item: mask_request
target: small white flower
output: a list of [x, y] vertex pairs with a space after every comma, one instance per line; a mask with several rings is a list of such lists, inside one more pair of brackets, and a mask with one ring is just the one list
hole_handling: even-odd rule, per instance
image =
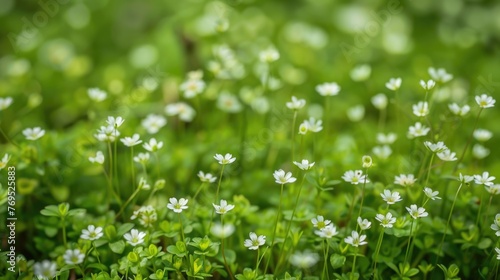
[[[183, 93], [185, 98], [189, 99], [194, 97], [197, 95], [201, 94], [205, 88], [205, 83], [202, 79], [201, 81], [202, 75], [201, 71], [192, 71], [194, 72], [201, 73], [201, 76], [197, 75], [192, 75], [185, 81], [181, 84], [179, 88]], [[189, 73], [188, 76], [190, 75]]]
[[35, 127], [33, 128], [28, 128], [23, 130], [22, 132], [24, 136], [25, 136], [27, 140], [32, 140], [32, 141], [36, 140], [40, 138], [45, 135], [45, 130], [44, 130], [39, 127]]
[[318, 254], [307, 251], [302, 252], [298, 251], [297, 251], [290, 256], [289, 261], [292, 265], [298, 267], [302, 269], [307, 269], [315, 265], [319, 260], [319, 256]]
[[357, 82], [366, 80], [370, 77], [371, 73], [371, 66], [367, 64], [363, 64], [357, 66], [350, 71], [350, 76], [352, 80]]
[[429, 114], [429, 107], [427, 102], [422, 102], [422, 101], [412, 106], [413, 112], [413, 114], [419, 117], [423, 117]]
[[220, 155], [222, 154], [217, 154], [213, 157], [218, 161], [219, 164], [224, 165], [233, 163], [233, 162], [237, 159], [233, 157], [232, 154], [228, 153], [226, 153], [225, 156]]
[[447, 71], [443, 68], [436, 69], [432, 67], [431, 66], [428, 70], [429, 75], [436, 81], [441, 83], [445, 83], [449, 81], [453, 78], [453, 75], [450, 74], [446, 72]]
[[167, 208], [172, 210], [176, 213], [180, 213], [184, 210], [188, 208], [187, 204], [189, 199], [181, 198], [178, 200], [175, 198], [173, 197], [169, 199], [170, 203], [167, 204]]
[[339, 233], [334, 225], [330, 224], [330, 225], [324, 227], [319, 230], [317, 230], [316, 229], [315, 234], [322, 238], [330, 239], [331, 238], [335, 236]]
[[292, 101], [290, 102], [286, 102], [287, 109], [288, 108], [294, 110], [298, 110], [304, 107], [306, 103], [307, 102], [303, 99], [298, 99], [294, 96], [292, 96]]
[[215, 211], [216, 213], [221, 215], [225, 214], [231, 210], [236, 206], [229, 204], [228, 205], [226, 200], [220, 200], [220, 205], [212, 204], [215, 209]]
[[413, 186], [413, 185], [417, 180], [414, 176], [413, 174], [407, 174], [409, 175], [401, 174], [399, 176], [395, 176], [394, 184], [400, 185], [403, 186]]
[[311, 169], [314, 166], [315, 162], [309, 163], [310, 162], [306, 159], [304, 159], [300, 162], [293, 161], [293, 165], [294, 164], [298, 167], [303, 170], [307, 170]]
[[259, 60], [262, 62], [266, 63], [270, 63], [276, 61], [280, 58], [280, 54], [279, 53], [275, 48], [269, 47], [268, 49], [264, 50], [259, 53]]
[[363, 105], [357, 105], [347, 109], [346, 113], [349, 120], [353, 122], [357, 122], [362, 120], [365, 114], [365, 109]]
[[44, 260], [41, 262], [37, 262], [33, 265], [34, 275], [37, 279], [49, 280], [54, 278], [56, 276], [57, 270], [56, 262], [53, 262], [48, 260]]
[[425, 141], [424, 144], [428, 149], [434, 153], [437, 153], [442, 152], [448, 149], [444, 142], [440, 141], [436, 143], [433, 143], [429, 141]]
[[154, 114], [150, 114], [143, 120], [142, 120], [141, 124], [146, 130], [149, 134], [155, 134], [163, 127], [167, 124], [167, 119], [162, 116]]
[[266, 240], [266, 236], [263, 235], [257, 236], [257, 234], [251, 231], [249, 235], [250, 239], [246, 239], [244, 242], [244, 246], [246, 247], [250, 250], [256, 250], [261, 246], [265, 244]]
[[141, 177], [138, 184], [138, 189], [146, 190], [150, 190], [151, 188], [150, 184], [147, 182], [146, 178], [142, 177]]
[[116, 117], [110, 116], [109, 115], [107, 120], [108, 121], [106, 121], [108, 125], [116, 129], [117, 128], [121, 126], [124, 123], [124, 119], [123, 118], [119, 116], [115, 118]]
[[474, 176], [462, 175], [460, 172], [459, 177], [459, 179], [458, 179], [461, 183], [468, 184], [474, 180], [475, 179]]
[[137, 162], [141, 164], [146, 164], [150, 159], [150, 154], [148, 153], [139, 153], [138, 155], [133, 158], [135, 162]]
[[375, 219], [381, 223], [379, 224], [385, 228], [392, 228], [394, 223], [396, 222], [396, 218], [392, 216], [393, 215], [389, 212], [385, 215], [381, 214], [377, 214], [375, 218]]
[[464, 116], [470, 111], [470, 107], [469, 105], [465, 105], [461, 107], [457, 104], [456, 103], [452, 103], [448, 105], [448, 107], [452, 113], [458, 116]]
[[479, 185], [483, 185], [487, 186], [489, 185], [493, 185], [493, 182], [491, 182], [497, 178], [493, 176], [489, 176], [489, 172], [483, 172], [483, 174], [481, 175], [474, 175], [474, 179], [475, 183]]
[[89, 98], [95, 102], [100, 102], [104, 101], [107, 97], [107, 93], [104, 91], [98, 88], [89, 88], [87, 92]]
[[402, 199], [398, 191], [393, 192], [389, 191], [391, 190], [385, 189], [383, 193], [380, 194], [384, 201], [386, 201], [386, 203], [390, 205], [400, 201], [402, 201]]
[[392, 132], [390, 132], [386, 134], [382, 133], [377, 133], [376, 139], [379, 144], [393, 144], [397, 139], [397, 134]]
[[97, 151], [95, 157], [90, 157], [88, 158], [91, 163], [94, 163], [103, 164], [105, 160], [104, 154], [101, 151]]
[[427, 91], [432, 89], [433, 87], [434, 89], [435, 84], [436, 84], [434, 80], [431, 79], [426, 82], [424, 80], [420, 80], [420, 84], [424, 90], [428, 90]]
[[167, 116], [178, 116], [180, 120], [184, 121], [185, 122], [191, 122], [194, 118], [196, 114], [196, 112], [192, 107], [187, 104], [183, 102], [180, 102], [176, 103], [170, 104], [165, 107], [165, 112]]
[[[309, 120], [304, 120], [303, 124], [304, 124], [307, 129], [307, 131], [315, 132], [315, 133], [320, 131], [323, 129], [322, 124], [322, 120], [317, 120], [313, 117], [310, 117]], [[299, 130], [300, 132], [300, 127]]]
[[406, 209], [413, 218], [416, 219], [421, 217], [425, 217], [429, 215], [428, 214], [423, 207], [417, 207], [417, 205], [413, 204], [409, 207], [405, 207]]
[[397, 91], [400, 87], [402, 83], [402, 79], [400, 78], [392, 78], [385, 84], [386, 88], [387, 88], [394, 91]]
[[106, 126], [101, 126], [101, 128], [97, 130], [97, 134], [93, 135], [100, 141], [113, 142], [120, 136], [120, 132], [117, 129], [110, 125]]
[[500, 194], [500, 184], [495, 184], [493, 185], [486, 185], [485, 188], [489, 194], [496, 195]]
[[365, 230], [369, 229], [371, 227], [371, 223], [370, 221], [366, 219], [362, 219], [361, 217], [358, 217], [357, 220], [358, 225], [362, 231]]
[[331, 224], [331, 221], [329, 220], [324, 220], [324, 217], [319, 215], [316, 217], [311, 219], [311, 221], [314, 227], [316, 227], [320, 230], [325, 227]]
[[358, 235], [360, 234], [356, 231], [352, 231], [351, 234], [351, 236], [346, 237], [344, 240], [345, 243], [350, 245], [354, 247], [359, 247], [359, 246], [367, 244], [366, 239], [366, 235]]
[[491, 131], [484, 129], [476, 129], [473, 134], [473, 137], [478, 141], [483, 142], [487, 141], [492, 138], [493, 134]]
[[472, 149], [472, 153], [474, 157], [478, 159], [482, 159], [486, 157], [490, 154], [490, 150], [483, 146], [484, 145], [479, 144], [475, 144]]
[[139, 134], [135, 134], [131, 137], [125, 137], [119, 140], [126, 146], [131, 147], [132, 147], [141, 143], [142, 143], [142, 140], [140, 140], [140, 136]]
[[296, 177], [292, 177], [292, 173], [290, 172], [285, 173], [285, 171], [281, 169], [280, 170], [276, 170], [273, 174], [274, 178], [275, 178], [275, 182], [279, 184], [283, 184], [292, 183], [296, 181]]
[[384, 146], [375, 146], [372, 150], [373, 154], [379, 158], [379, 159], [384, 160], [388, 159], [389, 157], [392, 153], [392, 149], [387, 145], [382, 145]]
[[133, 220], [139, 217], [139, 223], [145, 227], [153, 227], [155, 222], [157, 221], [157, 213], [154, 207], [149, 205], [147, 206], [142, 206], [137, 210], [133, 212], [133, 214], [130, 219]]
[[408, 138], [414, 138], [418, 137], [425, 136], [429, 133], [430, 130], [431, 129], [423, 125], [419, 122], [418, 122], [413, 126], [411, 126], [409, 127]]
[[87, 229], [83, 229], [80, 238], [88, 240], [96, 240], [103, 236], [103, 228], [101, 227], [96, 227], [93, 225], [89, 225]]
[[388, 101], [388, 99], [386, 95], [382, 93], [378, 93], [380, 94], [377, 94], [371, 98], [371, 102], [375, 108], [379, 110], [383, 110], [387, 107]]
[[143, 144], [144, 149], [145, 149], [151, 152], [155, 152], [163, 147], [163, 142], [161, 141], [158, 142], [155, 138], [151, 138], [149, 141], [149, 142]]
[[136, 229], [132, 229], [129, 233], [125, 233], [124, 236], [124, 238], [127, 242], [128, 243], [133, 246], [139, 245], [143, 243], [144, 243], [144, 239], [146, 235], [146, 233], [145, 232], [141, 232]]
[[441, 160], [446, 161], [455, 161], [457, 160], [456, 155], [456, 153], [452, 152], [448, 149], [445, 150], [441, 152], [437, 153], [437, 155]]
[[438, 191], [434, 191], [430, 188], [429, 187], [425, 187], [424, 189], [424, 193], [428, 198], [432, 200], [440, 199], [442, 198], [438, 197], [439, 192]]
[[221, 223], [216, 223], [212, 226], [211, 231], [211, 233], [215, 236], [222, 239], [228, 237], [234, 233], [235, 229], [234, 225], [230, 224], [226, 224], [222, 225]]
[[222, 92], [219, 96], [217, 100], [217, 107], [223, 111], [229, 113], [237, 113], [241, 111], [242, 111], [243, 107], [242, 105], [236, 96], [232, 94], [226, 92]]
[[342, 177], [345, 181], [355, 185], [355, 184], [364, 183], [368, 183], [370, 182], [366, 176], [367, 175], [363, 175], [363, 171], [361, 170], [354, 170], [356, 171], [348, 170], [350, 171], [346, 171]]
[[5, 154], [2, 158], [2, 160], [0, 162], [0, 170], [4, 169], [7, 165], [11, 158], [12, 157], [8, 154]]
[[495, 249], [497, 256], [497, 260], [500, 260], [500, 249], [497, 247], [495, 247]]
[[299, 127], [299, 134], [305, 135], [308, 131], [308, 127], [307, 123], [303, 122], [305, 123], [301, 123]]
[[64, 256], [63, 254], [63, 258], [66, 264], [71, 265], [76, 265], [81, 263], [84, 261], [85, 255], [78, 249], [73, 249], [75, 250], [67, 249], [69, 250], [66, 250]]
[[486, 94], [482, 94], [481, 96], [476, 96], [475, 99], [480, 108], [489, 108], [494, 107], [496, 100]]
[[341, 88], [337, 83], [333, 82], [329, 83], [324, 83], [316, 86], [316, 88], [315, 88], [318, 93], [323, 96], [333, 96], [338, 95], [338, 94], [341, 89]]
[[13, 102], [13, 98], [11, 97], [7, 97], [3, 98], [0, 98], [0, 111], [1, 111], [9, 107]]
[[491, 224], [490, 228], [495, 231], [495, 235], [498, 236], [500, 236], [500, 214], [496, 214], [495, 219], [493, 224]]
[[217, 179], [218, 178], [212, 175], [213, 174], [207, 173], [206, 174], [202, 171], [199, 171], [198, 174], [197, 174], [200, 179], [201, 182], [212, 183], [216, 181]]

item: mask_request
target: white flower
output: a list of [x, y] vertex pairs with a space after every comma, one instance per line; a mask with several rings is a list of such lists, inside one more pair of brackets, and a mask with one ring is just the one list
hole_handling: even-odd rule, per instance
[[264, 50], [259, 53], [259, 59], [261, 62], [268, 63], [274, 62], [280, 58], [280, 54], [279, 53], [275, 48], [269, 47], [268, 49]]
[[230, 224], [226, 224], [222, 225], [221, 223], [216, 223], [212, 226], [211, 231], [211, 233], [215, 236], [222, 239], [228, 237], [234, 233], [235, 229], [234, 225]]
[[382, 133], [377, 133], [376, 138], [378, 143], [381, 144], [393, 144], [397, 139], [397, 134], [392, 132], [390, 132], [386, 134]]
[[347, 109], [346, 113], [349, 120], [353, 122], [357, 122], [362, 120], [365, 114], [365, 109], [363, 105], [357, 105]]
[[292, 101], [290, 102], [286, 102], [286, 106], [290, 109], [294, 110], [298, 110], [304, 107], [306, 103], [307, 102], [303, 99], [298, 99], [294, 96], [292, 96]]
[[500, 249], [496, 247], [495, 246], [495, 250], [497, 254], [497, 260], [500, 260]]
[[131, 147], [132, 147], [141, 143], [142, 143], [142, 140], [138, 139], [140, 138], [140, 135], [139, 134], [135, 134], [131, 137], [125, 137], [119, 140], [126, 146]]
[[119, 116], [119, 117], [108, 116], [108, 117], [107, 121], [106, 121], [108, 125], [114, 128], [118, 128], [119, 127], [123, 124], [124, 120], [123, 118]]
[[490, 228], [495, 231], [495, 235], [498, 236], [500, 236], [500, 214], [496, 214], [495, 219], [493, 224], [491, 224]]
[[482, 96], [475, 96], [475, 99], [478, 105], [482, 108], [489, 108], [494, 107], [496, 100], [492, 98], [492, 97], [485, 94], [480, 95]]
[[[317, 120], [313, 117], [310, 117], [309, 120], [304, 120], [303, 123], [307, 129], [307, 131], [316, 132], [318, 132], [322, 130], [323, 129], [322, 124], [322, 120]], [[299, 130], [300, 132], [300, 127]]]
[[370, 221], [366, 219], [363, 219], [360, 217], [357, 218], [357, 223], [360, 228], [362, 231], [365, 230], [369, 229], [371, 227], [371, 223]]
[[366, 155], [362, 157], [362, 164], [363, 168], [370, 168], [372, 166], [373, 162], [371, 157]]
[[319, 230], [317, 230], [316, 229], [315, 234], [322, 238], [326, 238], [329, 239], [335, 236], [339, 233], [334, 225], [330, 224], [330, 225], [324, 227]]
[[404, 175], [406, 174], [400, 174], [399, 176], [395, 176], [395, 179], [394, 184], [397, 184], [403, 186], [413, 186], [413, 184], [417, 181], [416, 177], [415, 179], [413, 174]]
[[70, 265], [74, 265], [82, 263], [84, 261], [85, 255], [78, 249], [73, 249], [75, 250], [67, 249], [69, 250], [66, 250], [64, 256], [63, 254], [63, 258], [66, 264]]
[[184, 121], [185, 122], [191, 122], [194, 118], [196, 114], [196, 112], [192, 107], [187, 104], [183, 102], [180, 102], [176, 103], [170, 104], [165, 107], [165, 113], [169, 116], [178, 116], [180, 120]]
[[497, 178], [493, 176], [489, 176], [489, 172], [483, 172], [483, 174], [481, 175], [474, 175], [474, 180], [476, 184], [481, 185], [481, 184], [486, 186], [493, 185], [493, 182], [491, 182]]
[[452, 152], [448, 149], [445, 150], [441, 152], [437, 153], [437, 155], [441, 160], [446, 161], [455, 161], [457, 160], [456, 155], [456, 153]]
[[304, 122], [300, 124], [299, 129], [299, 134], [305, 135], [308, 131], [308, 127], [307, 123]]
[[275, 182], [279, 184], [283, 184], [292, 183], [296, 181], [296, 177], [292, 177], [292, 173], [290, 172], [285, 173], [285, 171], [281, 169], [280, 170], [276, 170], [273, 174], [274, 178], [275, 178]]
[[387, 145], [382, 145], [384, 146], [375, 146], [372, 150], [373, 154], [379, 158], [379, 159], [384, 160], [388, 159], [389, 157], [392, 153], [392, 149]]
[[97, 151], [95, 157], [90, 157], [88, 158], [91, 163], [94, 163], [103, 164], [105, 160], [104, 154], [101, 151]]
[[137, 210], [133, 212], [133, 214], [130, 219], [133, 220], [139, 217], [139, 223], [145, 227], [153, 227], [155, 222], [157, 221], [157, 214], [155, 209], [153, 206], [147, 205], [149, 206], [142, 206]]
[[96, 240], [103, 236], [103, 228], [101, 227], [96, 227], [93, 225], [89, 225], [87, 229], [83, 229], [80, 238], [88, 240]]
[[89, 88], [87, 91], [87, 93], [90, 99], [96, 102], [101, 102], [106, 99], [107, 95], [108, 94], [104, 91], [98, 88]]
[[400, 201], [402, 201], [402, 199], [398, 191], [393, 192], [389, 191], [391, 190], [385, 189], [383, 193], [380, 194], [384, 201], [386, 201], [386, 203], [390, 205]]
[[319, 215], [316, 217], [311, 219], [311, 221], [314, 227], [316, 227], [320, 230], [325, 227], [331, 224], [331, 221], [329, 220], [324, 220], [324, 217]]
[[392, 215], [389, 211], [385, 216], [382, 214], [377, 214], [375, 218], [375, 219], [381, 223], [379, 224], [385, 228], [392, 228], [394, 223], [396, 222], [396, 218], [392, 216]]
[[215, 209], [215, 211], [217, 214], [221, 214], [221, 215], [225, 214], [231, 210], [236, 206], [229, 204], [228, 205], [226, 200], [220, 200], [220, 205], [217, 205], [213, 203], [212, 204]]
[[464, 116], [470, 111], [470, 107], [469, 105], [465, 105], [462, 107], [455, 103], [452, 103], [448, 105], [448, 107], [452, 113], [458, 116]]
[[167, 204], [167, 208], [172, 210], [176, 213], [180, 213], [184, 210], [188, 208], [187, 204], [189, 199], [181, 198], [178, 200], [175, 198], [173, 197], [169, 199], [170, 203]]
[[424, 189], [424, 193], [428, 198], [432, 200], [440, 199], [442, 198], [438, 197], [439, 192], [438, 191], [434, 191], [430, 188], [429, 187], [425, 187]]
[[436, 69], [432, 67], [431, 66], [428, 70], [429, 75], [436, 81], [438, 82], [445, 83], [449, 81], [453, 78], [453, 75], [450, 74], [446, 72], [447, 71], [443, 68]]
[[113, 142], [117, 139], [116, 138], [120, 136], [120, 132], [114, 127], [110, 125], [106, 126], [101, 126], [101, 128], [97, 130], [97, 134], [93, 135], [100, 141], [106, 141]]
[[484, 129], [476, 129], [473, 134], [473, 137], [478, 141], [483, 142], [487, 141], [492, 138], [493, 134], [491, 131]]
[[5, 154], [2, 158], [2, 160], [0, 162], [0, 170], [4, 169], [7, 165], [11, 158], [12, 157], [8, 154]]
[[142, 177], [141, 177], [138, 184], [138, 189], [146, 190], [150, 190], [151, 188], [150, 184], [147, 182], [146, 178]]
[[205, 174], [203, 171], [199, 171], [197, 175], [200, 178], [201, 182], [213, 183], [214, 182], [217, 180], [217, 177], [214, 177], [212, 174], [208, 173]]
[[409, 207], [405, 207], [406, 209], [413, 218], [416, 219], [421, 217], [425, 217], [429, 215], [428, 214], [423, 207], [417, 207], [417, 205], [413, 204]]
[[368, 183], [370, 182], [366, 176], [367, 175], [363, 175], [361, 170], [354, 170], [356, 171], [348, 170], [350, 171], [346, 171], [342, 177], [345, 181], [351, 183], [351, 184]]
[[433, 143], [429, 141], [425, 141], [424, 144], [428, 149], [434, 153], [437, 153], [442, 152], [448, 149], [444, 142], [440, 141], [436, 143]]
[[201, 94], [205, 88], [205, 82], [201, 79], [200, 75], [195, 77], [191, 77], [189, 78], [181, 84], [179, 88], [183, 93], [185, 98], [189, 99], [194, 97], [197, 95]]
[[432, 89], [433, 87], [434, 89], [435, 84], [436, 84], [434, 80], [431, 79], [426, 82], [424, 80], [420, 80], [420, 84], [424, 90], [428, 90], [427, 91]]
[[413, 112], [413, 114], [419, 117], [423, 117], [429, 114], [429, 107], [427, 102], [421, 102], [423, 101], [419, 102], [415, 105], [412, 106]]
[[144, 149], [145, 149], [151, 152], [155, 152], [163, 147], [163, 143], [162, 141], [158, 142], [155, 138], [151, 138], [149, 141], [149, 142], [143, 144]]
[[144, 239], [146, 235], [146, 233], [145, 232], [141, 232], [136, 229], [132, 229], [129, 233], [124, 234], [124, 238], [130, 245], [135, 246], [144, 243]]
[[256, 250], [261, 246], [265, 244], [266, 240], [266, 236], [263, 235], [257, 236], [257, 234], [251, 231], [249, 235], [250, 239], [246, 239], [244, 242], [244, 246], [246, 247], [250, 250]]
[[1, 111], [9, 107], [13, 102], [13, 98], [11, 97], [7, 97], [3, 98], [0, 98], [0, 111]]
[[397, 91], [400, 87], [402, 83], [402, 79], [400, 78], [392, 78], [385, 84], [386, 88], [387, 88], [394, 91]]
[[363, 64], [357, 66], [350, 71], [350, 76], [353, 81], [358, 81], [356, 82], [363, 81], [369, 78], [371, 74], [371, 66], [367, 64]]
[[314, 166], [315, 162], [309, 163], [310, 162], [306, 159], [304, 159], [300, 162], [293, 161], [293, 165], [294, 164], [298, 167], [303, 170], [307, 170], [311, 169]]
[[388, 99], [386, 95], [382, 93], [380, 93], [375, 95], [371, 98], [371, 102], [375, 108], [379, 110], [383, 110], [387, 107], [388, 101]]
[[473, 156], [478, 159], [482, 159], [486, 157], [490, 154], [490, 150], [485, 147], [484, 146], [479, 144], [475, 144], [473, 147], [472, 152]]
[[237, 159], [233, 157], [232, 154], [228, 153], [226, 153], [225, 156], [220, 155], [222, 154], [217, 154], [213, 157], [218, 161], [219, 164], [224, 165], [233, 163], [233, 162]]
[[319, 256], [318, 254], [307, 251], [302, 252], [298, 251], [297, 251], [290, 256], [289, 261], [292, 265], [298, 267], [302, 269], [307, 269], [315, 265], [319, 260]]
[[45, 130], [44, 130], [39, 127], [35, 127], [33, 128], [28, 128], [23, 130], [22, 132], [24, 136], [25, 136], [27, 140], [32, 140], [32, 141], [36, 140], [40, 138], [45, 135]]
[[331, 96], [338, 95], [339, 92], [341, 88], [337, 83], [333, 82], [329, 83], [324, 83], [316, 86], [316, 88], [315, 88], [318, 93], [323, 96]]
[[346, 237], [344, 240], [345, 243], [350, 245], [356, 247], [367, 244], [366, 239], [366, 235], [361, 235], [361, 237], [357, 231], [352, 231], [351, 234], [351, 236]]
[[167, 121], [164, 117], [159, 115], [153, 114], [149, 114], [146, 118], [142, 120], [141, 124], [146, 130], [149, 134], [156, 134], [162, 127], [166, 125]]
[[409, 128], [408, 137], [411, 138], [409, 139], [414, 138], [427, 135], [430, 130], [431, 129], [427, 127], [422, 125], [420, 122], [416, 122], [414, 126], [410, 126]]
[[33, 266], [34, 273], [35, 279], [39, 279], [48, 280], [52, 279], [56, 276], [57, 270], [56, 262], [53, 262], [48, 260], [44, 260], [41, 262], [36, 262]]
[[243, 107], [242, 106], [242, 105], [236, 96], [232, 94], [226, 92], [222, 92], [219, 96], [217, 100], [217, 107], [223, 111], [225, 112], [232, 113], [237, 113], [241, 111]]
[[489, 194], [496, 195], [500, 194], [500, 184], [495, 184], [493, 185], [486, 185], [485, 188]]
[[462, 183], [468, 184], [474, 180], [475, 179], [474, 176], [462, 175], [460, 172], [459, 177], [458, 181], [459, 180]]
[[132, 159], [135, 161], [141, 164], [145, 164], [149, 161], [150, 157], [150, 154], [148, 153], [140, 153]]

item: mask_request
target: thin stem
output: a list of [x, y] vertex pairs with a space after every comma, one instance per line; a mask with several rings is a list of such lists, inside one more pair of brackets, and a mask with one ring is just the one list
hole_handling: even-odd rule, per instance
[[[231, 279], [234, 280], [234, 277], [231, 270], [230, 269], [225, 256], [224, 242], [225, 236], [221, 238], [221, 251], [224, 262], [224, 264], [228, 273], [229, 274]], [[224, 227], [223, 220], [223, 215], [221, 215], [221, 222], [222, 228]]]
[[[216, 193], [215, 203], [218, 203], [219, 192], [221, 184], [223, 174], [225, 165], [223, 164], [221, 169], [221, 173], [220, 174], [217, 188]], [[215, 208], [212, 208], [212, 213], [209, 225], [208, 232], [210, 232], [212, 224], [212, 221], [214, 217], [215, 213]]]
[[121, 215], [121, 214], [129, 203], [132, 201], [142, 188], [143, 187], [137, 187], [137, 189], [135, 191], [129, 198], [122, 206], [117, 214], [116, 213], [115, 219]]
[[295, 126], [297, 115], [297, 110], [294, 110], [293, 120], [292, 123], [291, 140], [291, 146], [292, 158], [292, 162], [295, 158], [295, 133], [296, 135]]
[[353, 261], [353, 265], [351, 271], [350, 279], [352, 280], [355, 279], [354, 276], [355, 269], [356, 263], [357, 252], [357, 248], [356, 248], [354, 257]]
[[486, 207], [486, 211], [484, 215], [483, 216], [483, 224], [485, 223], [488, 216], [488, 214], [491, 204], [493, 196], [493, 194], [491, 194], [490, 197], [487, 208]]
[[[453, 202], [451, 206], [450, 213], [449, 213], [447, 221], [441, 242], [438, 250], [438, 254], [436, 258], [435, 265], [437, 264], [439, 259], [439, 255], [442, 251], [442, 249], [446, 235], [447, 230], [450, 222], [456, 201], [459, 193], [461, 189], [463, 184], [461, 183], [458, 188], [454, 198]], [[443, 254], [444, 256], [444, 253]]]
[[131, 166], [132, 182], [132, 187], [134, 187], [136, 183], [135, 178], [135, 171], [133, 158], [134, 156], [134, 149], [132, 145], [131, 147]]
[[182, 222], [181, 215], [179, 212], [178, 217], [180, 226], [181, 240], [183, 243], [185, 240], [185, 238], [183, 230], [183, 226]]
[[272, 250], [274, 246], [276, 231], [277, 231], [277, 227], [281, 210], [282, 199], [283, 195], [284, 184], [281, 184], [281, 188], [280, 195], [278, 211], [276, 217], [276, 221], [274, 226], [273, 233], [271, 241], [271, 247], [270, 245], [271, 252], [265, 267], [264, 273], [267, 273], [268, 265], [269, 267], [270, 260], [272, 257]]
[[[113, 171], [114, 178], [115, 178], [117, 182], [116, 186], [118, 195], [120, 195], [120, 191], [118, 175], [118, 171], [117, 156], [117, 141], [115, 138], [114, 145], [114, 150], [113, 157], [114, 157], [113, 161], [113, 165], [114, 173]], [[116, 127], [115, 129], [115, 135], [116, 133]]]
[[480, 203], [477, 216], [476, 219], [476, 227], [479, 227], [479, 222], [481, 214], [482, 206], [483, 206], [484, 192], [482, 192], [481, 197], [479, 203]]
[[[360, 208], [358, 213], [358, 217], [362, 216], [361, 215], [363, 205], [364, 201], [364, 196], [366, 183], [368, 174], [367, 175], [368, 169], [367, 167], [365, 170], [365, 174], [366, 178], [363, 182], [361, 194], [361, 199]], [[356, 230], [357, 232], [357, 229]]]
[[410, 233], [407, 246], [406, 250], [405, 257], [403, 264], [406, 264], [408, 259], [409, 251], [412, 238], [413, 226], [415, 219], [413, 218], [410, 227], [411, 225], [410, 229]]
[[431, 156], [431, 158], [429, 162], [429, 168], [428, 166], [426, 181], [424, 187], [427, 187], [428, 185], [429, 180], [432, 167], [432, 163], [435, 156], [435, 155], [434, 151]]
[[[324, 257], [324, 263], [322, 275], [322, 279], [330, 279], [329, 276], [328, 272], [328, 268], [327, 264], [329, 253], [329, 247], [328, 240], [326, 239], [324, 239], [324, 246], [326, 247], [324, 251], [325, 252]], [[325, 275], [327, 275], [327, 278], [325, 278]]]
[[65, 220], [66, 219], [62, 218], [62, 228], [63, 240], [63, 244], [65, 248], [68, 248], [67, 243], [66, 227]]
[[457, 170], [459, 165], [463, 159], [472, 140], [474, 132], [476, 129], [479, 119], [481, 113], [483, 109], [481, 107], [476, 118], [475, 122], [474, 127], [465, 146], [461, 156], [460, 157], [457, 161], [453, 171], [454, 174]]
[[374, 279], [376, 276], [376, 268], [379, 254], [381, 247], [382, 242], [383, 240], [384, 232], [384, 228], [382, 228], [377, 242], [375, 254], [373, 267], [372, 272]]

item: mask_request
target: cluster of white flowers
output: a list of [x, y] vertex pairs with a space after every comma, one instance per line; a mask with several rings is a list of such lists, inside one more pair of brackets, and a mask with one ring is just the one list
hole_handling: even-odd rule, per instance
[[188, 76], [186, 80], [181, 84], [179, 88], [183, 93], [184, 97], [188, 99], [193, 98], [198, 95], [202, 93], [205, 88], [205, 82], [202, 80], [203, 76], [203, 72], [200, 70], [196, 71], [194, 71], [188, 72], [187, 76]]
[[145, 227], [153, 227], [158, 218], [156, 210], [153, 206], [149, 205], [147, 206], [142, 206], [137, 210], [134, 211], [133, 214], [130, 219], [134, 220], [138, 218], [140, 224]]

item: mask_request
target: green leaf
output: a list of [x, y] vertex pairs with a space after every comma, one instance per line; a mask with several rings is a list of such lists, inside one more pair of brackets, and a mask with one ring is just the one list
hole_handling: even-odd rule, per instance
[[122, 236], [126, 233], [130, 231], [134, 226], [134, 224], [130, 223], [126, 223], [121, 225], [120, 225], [117, 230], [117, 234], [118, 236]]
[[485, 249], [486, 249], [491, 246], [492, 242], [492, 240], [488, 238], [483, 238], [477, 245], [478, 248], [482, 250]]
[[114, 253], [119, 254], [123, 253], [123, 252], [125, 248], [125, 242], [123, 240], [119, 240], [119, 241], [111, 243], [109, 243], [109, 246], [110, 248]]
[[43, 215], [46, 216], [60, 217], [59, 210], [58, 206], [52, 205], [48, 205], [50, 206], [47, 206], [39, 212]]
[[345, 264], [346, 258], [345, 256], [338, 254], [334, 254], [330, 256], [330, 263], [333, 269], [336, 269], [341, 267]]

